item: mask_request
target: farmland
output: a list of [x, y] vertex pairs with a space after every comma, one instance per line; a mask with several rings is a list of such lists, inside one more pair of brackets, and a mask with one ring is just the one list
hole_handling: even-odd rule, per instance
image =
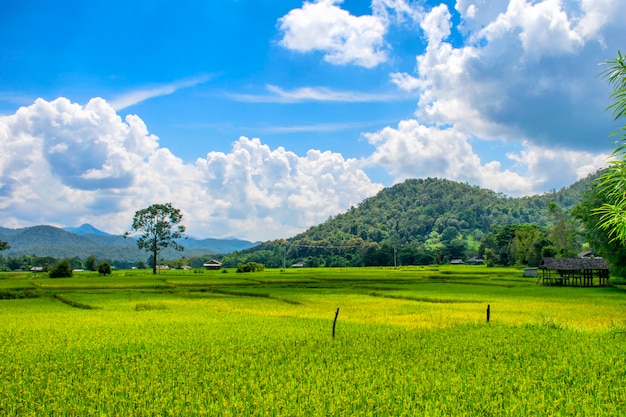
[[[584, 288], [536, 286], [533, 278], [522, 278], [519, 270], [504, 268], [434, 267], [274, 270], [245, 274], [215, 271], [169, 271], [153, 276], [141, 271], [115, 271], [112, 277], [82, 272], [69, 279], [50, 279], [17, 273], [0, 275], [0, 318], [0, 415], [292, 415], [624, 415], [626, 411], [626, 293], [620, 286]], [[337, 307], [339, 312], [334, 339], [331, 332]], [[485, 322], [487, 305], [492, 313], [490, 323]]]

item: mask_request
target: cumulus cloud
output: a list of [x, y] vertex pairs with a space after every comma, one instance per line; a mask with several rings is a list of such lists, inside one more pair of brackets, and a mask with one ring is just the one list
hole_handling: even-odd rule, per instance
[[619, 36], [608, 36], [623, 24], [618, 17], [626, 14], [626, 5], [622, 2], [607, 0], [598, 2], [586, 1], [581, 2], [548, 0], [538, 1], [511, 0], [507, 3], [482, 0], [459, 0], [455, 6], [461, 17], [460, 31], [465, 37], [464, 45], [456, 47], [446, 38], [450, 35], [451, 14], [445, 5], [439, 5], [425, 13], [419, 24], [427, 41], [426, 51], [416, 57], [415, 73], [400, 72], [391, 74], [391, 81], [404, 91], [417, 91], [419, 95], [416, 117], [424, 124], [444, 127], [453, 126], [468, 137], [513, 142], [524, 142], [531, 146], [553, 149], [570, 149], [581, 152], [606, 151], [612, 146], [607, 134], [615, 127], [609, 115], [604, 112], [607, 102], [608, 88], [598, 77], [599, 63], [614, 55], [619, 47]]
[[399, 182], [409, 178], [444, 177], [477, 185], [513, 196], [529, 195], [553, 188], [560, 188], [559, 184], [572, 183], [605, 165], [607, 155], [555, 148], [545, 148], [526, 143], [520, 153], [508, 153], [507, 158], [515, 165], [515, 169], [503, 169], [501, 162], [495, 160], [483, 162], [471, 146], [471, 138], [454, 127], [425, 126], [416, 120], [400, 121], [397, 128], [387, 127], [377, 132], [366, 134], [366, 138], [377, 150], [363, 162], [367, 166], [382, 166]]
[[283, 36], [279, 44], [289, 49], [300, 52], [306, 52], [319, 51], [324, 53], [324, 59], [330, 63], [339, 65], [352, 64], [371, 68], [387, 60], [387, 54], [384, 49], [384, 37], [387, 31], [387, 23], [379, 17], [373, 15], [355, 16], [337, 6], [342, 0], [318, 0], [314, 2], [305, 2], [302, 8], [294, 9], [279, 20], [279, 26]]
[[376, 193], [382, 186], [372, 182], [360, 168], [357, 160], [343, 158], [340, 154], [311, 150], [303, 157], [282, 148], [272, 150], [258, 139], [238, 138], [230, 153], [210, 152], [192, 164], [185, 163], [167, 149], [159, 146], [157, 137], [149, 133], [147, 127], [138, 116], [128, 115], [123, 120], [107, 102], [99, 98], [92, 99], [84, 106], [60, 98], [50, 102], [40, 99], [30, 106], [20, 108], [14, 115], [0, 117], [0, 205], [3, 226], [18, 227], [41, 223], [63, 225], [75, 225], [87, 222], [112, 233], [121, 233], [128, 229], [134, 212], [153, 203], [170, 202], [182, 210], [190, 233], [203, 237], [219, 237], [230, 235], [256, 240], [290, 236], [324, 220]]
[[344, 0], [317, 0], [312, 2], [304, 2], [303, 6], [292, 10], [278, 21], [282, 37], [280, 44], [285, 48], [303, 53], [317, 51], [324, 53], [324, 60], [332, 64], [341, 65], [352, 64], [368, 68], [372, 68], [387, 61], [389, 46], [385, 41], [385, 37], [391, 24], [413, 23], [418, 21], [424, 12], [420, 6], [404, 0], [372, 0], [371, 4], [372, 14], [355, 16], [340, 7]]

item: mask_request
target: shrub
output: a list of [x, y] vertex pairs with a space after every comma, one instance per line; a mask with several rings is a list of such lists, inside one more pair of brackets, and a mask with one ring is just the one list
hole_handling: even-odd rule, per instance
[[110, 275], [111, 273], [111, 266], [108, 261], [104, 261], [99, 264], [98, 269], [99, 274], [104, 275]]
[[49, 275], [50, 278], [67, 278], [72, 277], [72, 269], [70, 264], [68, 260], [61, 260], [50, 270]]
[[254, 262], [248, 262], [244, 264], [239, 264], [238, 263], [236, 272], [240, 273], [243, 272], [259, 272], [264, 270], [265, 266], [265, 265], [260, 263]]

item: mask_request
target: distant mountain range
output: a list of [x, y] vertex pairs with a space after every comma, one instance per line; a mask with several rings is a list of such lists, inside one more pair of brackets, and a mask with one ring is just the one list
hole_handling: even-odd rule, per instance
[[83, 224], [78, 227], [66, 227], [62, 229], [66, 231], [75, 234], [82, 236], [91, 234], [95, 235], [104, 236], [113, 236], [113, 235], [102, 231], [89, 224]]
[[[0, 227], [0, 240], [8, 242], [11, 248], [1, 253], [5, 256], [18, 256], [25, 255], [50, 256], [58, 259], [77, 257], [81, 259], [94, 255], [99, 259], [105, 259], [130, 262], [141, 260], [145, 261], [148, 257], [147, 253], [138, 249], [134, 239], [106, 233], [88, 224], [84, 224], [78, 227], [59, 228], [45, 225], [24, 228], [14, 229]], [[168, 248], [160, 256], [164, 259], [173, 259], [211, 254], [224, 254], [253, 247], [259, 243], [236, 239], [197, 239], [189, 237], [180, 242], [186, 248], [182, 253]]]

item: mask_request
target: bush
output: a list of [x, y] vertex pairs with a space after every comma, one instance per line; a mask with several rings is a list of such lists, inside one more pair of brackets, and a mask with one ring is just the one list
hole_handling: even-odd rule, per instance
[[99, 264], [98, 269], [99, 274], [104, 275], [111, 275], [111, 266], [108, 261], [104, 261]]
[[236, 272], [240, 273], [243, 272], [259, 272], [264, 270], [265, 266], [264, 264], [253, 262], [248, 262], [244, 264], [239, 264], [238, 263]]
[[59, 262], [50, 270], [49, 275], [50, 278], [67, 278], [72, 277], [72, 268], [68, 260], [63, 260]]

